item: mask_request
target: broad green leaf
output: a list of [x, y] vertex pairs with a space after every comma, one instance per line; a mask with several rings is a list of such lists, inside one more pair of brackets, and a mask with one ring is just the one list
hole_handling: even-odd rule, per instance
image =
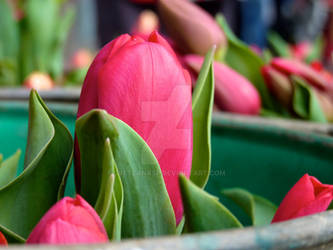
[[3, 234], [7, 240], [9, 244], [10, 243], [16, 243], [14, 244], [21, 243], [25, 243], [26, 240], [20, 236], [11, 231], [6, 228], [5, 228], [0, 225], [0, 230]]
[[248, 48], [248, 46], [237, 38], [233, 33], [229, 27], [226, 21], [222, 15], [217, 15], [216, 20], [226, 35], [228, 40], [228, 48], [224, 60], [225, 63], [239, 73], [246, 77], [256, 88], [259, 92], [261, 97], [262, 103], [264, 108], [269, 109], [274, 109], [274, 104], [261, 74], [261, 69], [264, 64], [264, 62], [261, 58]]
[[234, 215], [215, 198], [194, 184], [183, 175], [180, 175], [179, 178], [180, 185], [183, 202], [186, 221], [186, 227], [189, 233], [194, 232], [202, 232], [215, 230], [219, 230], [231, 228], [239, 228], [243, 226], [241, 224]]
[[191, 174], [191, 179], [197, 186], [204, 187], [207, 183], [210, 171], [211, 159], [211, 122], [214, 99], [214, 84], [213, 59], [215, 49], [213, 49], [207, 53], [205, 60], [203, 64], [194, 90], [192, 103], [193, 117], [193, 154]]
[[0, 161], [0, 188], [1, 188], [6, 185], [13, 180], [16, 176], [19, 161], [21, 153], [21, 150], [17, 150], [17, 152], [9, 158], [2, 162]]
[[46, 106], [38, 95], [36, 91], [32, 90], [30, 95], [29, 108], [29, 122], [28, 139], [24, 171], [10, 183], [0, 189], [0, 231], [13, 232], [21, 238], [26, 239], [33, 228], [48, 209], [62, 197], [64, 190], [66, 178], [72, 161], [73, 149], [73, 140], [70, 133], [61, 121], [56, 118]]
[[269, 44], [273, 51], [276, 56], [281, 57], [291, 57], [290, 49], [289, 48], [289, 44], [276, 32], [272, 31], [268, 33], [267, 39]]
[[259, 196], [252, 194], [244, 189], [238, 188], [233, 188], [229, 189], [226, 189], [222, 191], [223, 196], [224, 195], [236, 203], [239, 207], [243, 209], [246, 214], [250, 217], [254, 226], [269, 225], [274, 217], [277, 208], [274, 204], [267, 200]]
[[176, 231], [175, 218], [172, 206], [168, 196], [159, 165], [153, 153], [141, 137], [132, 129], [126, 124], [120, 120], [108, 114], [103, 110], [92, 110], [78, 119], [76, 125], [76, 133], [80, 150], [81, 160], [81, 194], [90, 204], [95, 205], [99, 193], [103, 170], [103, 153], [105, 150], [105, 140], [109, 137], [112, 152], [124, 189], [124, 197], [122, 227], [122, 238], [145, 237], [157, 235], [175, 234]]
[[323, 123], [327, 122], [327, 121], [321, 107], [319, 102], [313, 90], [307, 82], [301, 78], [296, 76], [291, 76], [294, 85], [293, 106], [294, 111], [302, 118], [305, 119], [318, 122], [323, 122]]
[[107, 138], [105, 142], [104, 152], [103, 153], [102, 172], [100, 189], [95, 208], [102, 220], [107, 231], [110, 240], [121, 240], [121, 228], [123, 205], [123, 188], [121, 180], [112, 152], [109, 138]]

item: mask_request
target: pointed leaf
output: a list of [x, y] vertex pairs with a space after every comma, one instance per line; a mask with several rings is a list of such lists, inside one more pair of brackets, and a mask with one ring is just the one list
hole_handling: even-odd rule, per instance
[[263, 107], [269, 109], [274, 109], [274, 105], [261, 73], [261, 69], [264, 64], [264, 61], [252, 51], [248, 47], [248, 46], [237, 38], [233, 33], [229, 27], [226, 21], [222, 15], [217, 15], [216, 20], [222, 29], [225, 33], [228, 39], [228, 48], [224, 60], [224, 62], [236, 71], [246, 77], [256, 88], [259, 92], [262, 100]]
[[119, 174], [124, 187], [124, 200], [122, 224], [122, 238], [141, 237], [170, 234], [175, 234], [176, 231], [175, 218], [171, 203], [167, 193], [159, 165], [153, 153], [141, 137], [132, 129], [126, 124], [120, 120], [108, 114], [103, 110], [92, 110], [78, 119], [76, 125], [76, 133], [80, 150], [81, 159], [81, 194], [89, 203], [94, 205], [97, 199], [103, 172], [103, 154], [105, 146], [105, 140], [109, 137], [112, 151]]
[[204, 187], [207, 183], [210, 171], [211, 159], [211, 144], [210, 140], [211, 136], [211, 123], [214, 98], [214, 77], [213, 66], [212, 66], [215, 48], [208, 52], [207, 54], [199, 75], [193, 95], [192, 107], [193, 113], [193, 154], [191, 174], [191, 180], [200, 187]]
[[97, 201], [95, 207], [96, 210], [100, 216], [108, 233], [109, 239], [112, 240], [121, 240], [121, 228], [123, 205], [123, 187], [111, 148], [110, 142], [110, 138], [106, 138], [105, 145], [103, 155], [102, 178], [101, 185]]
[[179, 235], [181, 235], [183, 231], [185, 223], [185, 218], [184, 215], [182, 219], [177, 226], [176, 230], [176, 234]]
[[230, 211], [209, 194], [195, 185], [183, 175], [180, 175], [179, 178], [183, 202], [186, 221], [187, 228], [188, 232], [202, 232], [215, 230], [219, 230], [231, 228], [239, 228], [243, 226], [241, 224]]
[[222, 191], [223, 196], [224, 195], [236, 203], [239, 207], [243, 209], [246, 214], [250, 217], [254, 226], [270, 225], [270, 224], [277, 209], [275, 205], [269, 201], [259, 196], [251, 194], [251, 193], [243, 189], [239, 188], [232, 188], [230, 189], [226, 189]]
[[6, 185], [13, 180], [16, 176], [19, 161], [21, 153], [21, 150], [17, 150], [17, 152], [9, 158], [2, 162], [0, 161], [0, 188]]
[[73, 142], [71, 134], [67, 129], [49, 110], [38, 95], [36, 91], [31, 91], [29, 111], [29, 122], [28, 141], [26, 155], [26, 162], [25, 169], [22, 173], [6, 186], [0, 188], [0, 227], [11, 231], [20, 237], [26, 239], [35, 225], [50, 207], [63, 195], [67, 174], [71, 164], [73, 152]]
[[301, 117], [308, 120], [319, 122], [327, 122], [327, 121], [321, 107], [319, 102], [313, 90], [307, 82], [301, 78], [296, 76], [292, 76], [292, 80], [294, 85], [293, 106], [294, 111]]

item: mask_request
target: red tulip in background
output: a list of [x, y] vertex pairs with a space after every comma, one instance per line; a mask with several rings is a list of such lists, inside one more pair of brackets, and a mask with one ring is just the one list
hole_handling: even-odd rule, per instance
[[27, 244], [65, 244], [88, 243], [99, 243], [108, 242], [108, 237], [101, 220], [95, 211], [81, 196], [77, 195], [75, 199], [69, 197], [65, 197], [54, 205], [42, 218], [33, 230], [27, 240]]
[[328, 89], [329, 89], [331, 84], [333, 83], [328, 83], [324, 77], [313, 69], [308, 65], [300, 61], [295, 59], [279, 58], [274, 58], [271, 62], [271, 66], [277, 70], [288, 75], [294, 74], [304, 78], [305, 79], [311, 84], [316, 87], [323, 90]]
[[[218, 62], [214, 62], [215, 88], [215, 104], [222, 110], [242, 114], [255, 115], [259, 114], [261, 106], [261, 102], [260, 97], [258, 92], [255, 88], [247, 79], [230, 68], [228, 66]], [[192, 69], [197, 73], [199, 73], [202, 64], [205, 58], [195, 55], [188, 55], [184, 57], [184, 62]]]
[[[159, 162], [167, 189], [176, 215], [177, 223], [181, 219], [183, 211], [178, 183], [178, 176], [180, 172], [190, 176], [192, 157], [192, 119], [191, 96], [191, 82], [188, 72], [183, 69], [169, 45], [157, 32], [153, 32], [147, 41], [140, 37], [136, 36], [122, 35], [105, 46], [96, 57], [89, 70], [82, 88], [78, 112], [78, 117], [92, 109], [97, 108], [104, 109], [109, 113], [125, 122], [135, 130], [149, 145]], [[76, 171], [79, 171], [79, 165], [76, 163]], [[78, 159], [78, 151], [76, 147], [76, 158]]]
[[0, 232], [0, 246], [3, 245], [8, 245], [7, 241], [3, 234]]
[[271, 223], [279, 222], [300, 217], [317, 213], [322, 212], [326, 210], [330, 204], [333, 198], [333, 185], [323, 184], [314, 177], [305, 174], [291, 189], [287, 194], [280, 205]]

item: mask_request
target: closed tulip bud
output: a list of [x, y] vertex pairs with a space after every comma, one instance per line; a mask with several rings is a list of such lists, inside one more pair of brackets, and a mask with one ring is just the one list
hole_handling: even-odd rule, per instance
[[[147, 143], [157, 159], [161, 168], [167, 190], [175, 212], [177, 223], [181, 220], [183, 211], [178, 181], [178, 174], [183, 172], [186, 176], [190, 175], [192, 160], [192, 118], [191, 95], [191, 81], [188, 72], [183, 69], [171, 47], [157, 32], [153, 32], [147, 41], [137, 36], [122, 35], [105, 46], [96, 57], [89, 70], [82, 88], [78, 112], [78, 117], [95, 108], [105, 109], [109, 113], [125, 122], [135, 130]], [[80, 173], [80, 166], [76, 163], [76, 173]], [[76, 146], [76, 160], [80, 152]]]
[[279, 222], [300, 217], [322, 212], [326, 210], [330, 204], [333, 198], [333, 185], [322, 184], [321, 182], [314, 177], [305, 174], [291, 189], [284, 198], [279, 207], [271, 223]]
[[209, 13], [206, 12], [195, 4], [187, 0], [160, 0], [158, 3], [158, 7], [161, 18], [166, 27], [169, 36], [174, 40], [176, 44], [182, 52], [205, 55], [210, 48], [214, 45], [216, 45], [217, 49], [225, 47], [227, 42], [223, 32]]
[[42, 218], [33, 230], [29, 236], [26, 243], [29, 244], [75, 244], [80, 243], [84, 244], [89, 243], [102, 243], [108, 241], [107, 233], [101, 220], [95, 211], [81, 196], [77, 195], [75, 199], [69, 197], [65, 197], [54, 205]]
[[[258, 92], [252, 84], [244, 77], [233, 70], [227, 66], [218, 62], [214, 62], [215, 92], [215, 103], [219, 109], [235, 113], [251, 115], [255, 115], [259, 114], [261, 106], [261, 101]], [[190, 67], [198, 73], [199, 73], [204, 59], [203, 57], [194, 55], [189, 55], [184, 57], [184, 62]]]
[[327, 89], [329, 84], [324, 77], [313, 69], [308, 65], [302, 62], [295, 59], [279, 58], [274, 58], [271, 62], [271, 66], [282, 73], [283, 73], [289, 76], [293, 74], [301, 77], [308, 81], [309, 83], [318, 88], [323, 90]]
[[4, 235], [0, 232], [0, 246], [3, 245], [8, 245], [7, 241]]
[[292, 101], [293, 95], [293, 86], [289, 78], [285, 75], [274, 69], [273, 67], [269, 66], [264, 66], [262, 69], [262, 73], [264, 77], [266, 83], [269, 89], [277, 99], [280, 102], [286, 107], [290, 107]]

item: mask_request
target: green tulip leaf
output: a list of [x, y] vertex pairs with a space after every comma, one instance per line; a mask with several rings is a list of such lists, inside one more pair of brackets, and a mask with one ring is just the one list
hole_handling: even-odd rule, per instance
[[2, 232], [8, 242], [8, 243], [12, 244], [10, 243], [16, 244], [21, 243], [25, 243], [26, 240], [12, 231], [8, 230], [9, 229], [2, 227], [0, 224], [0, 232]]
[[121, 240], [121, 228], [123, 205], [123, 188], [121, 180], [112, 152], [109, 138], [107, 138], [105, 142], [104, 152], [103, 153], [102, 172], [100, 189], [95, 208], [102, 220], [107, 231], [110, 240]]
[[191, 179], [197, 186], [204, 187], [207, 183], [210, 171], [211, 159], [211, 123], [214, 98], [214, 84], [213, 59], [215, 49], [213, 49], [207, 53], [206, 57], [200, 72], [193, 95], [192, 107], [193, 113], [193, 154], [191, 174]]
[[0, 188], [0, 231], [12, 232], [20, 238], [26, 239], [34, 227], [49, 208], [57, 202], [63, 195], [67, 176], [72, 161], [73, 149], [73, 140], [71, 134], [61, 121], [56, 118], [47, 107], [34, 89], [30, 94], [29, 109], [29, 119], [28, 138], [25, 161], [25, 169], [19, 176], [6, 185]]
[[244, 43], [237, 38], [232, 31], [228, 25], [226, 21], [222, 15], [217, 15], [216, 20], [226, 35], [228, 40], [228, 48], [224, 59], [223, 59], [225, 63], [236, 71], [244, 76], [255, 86], [259, 93], [261, 97], [262, 103], [264, 108], [269, 109], [275, 109], [274, 103], [266, 86], [263, 78], [261, 74], [261, 69], [264, 65], [264, 61], [257, 55]]
[[176, 234], [179, 235], [181, 235], [184, 229], [185, 222], [185, 218], [183, 215], [182, 219], [177, 226], [176, 230]]
[[13, 180], [16, 176], [19, 161], [21, 153], [21, 150], [17, 150], [17, 152], [13, 155], [4, 161], [2, 163], [0, 159], [0, 188], [6, 185]]
[[276, 56], [281, 57], [291, 57], [290, 49], [289, 48], [289, 44], [276, 32], [272, 31], [268, 33], [267, 39], [269, 44], [273, 51]]
[[172, 206], [167, 192], [159, 165], [153, 153], [141, 137], [132, 129], [126, 124], [120, 120], [108, 114], [103, 110], [92, 110], [78, 119], [76, 125], [76, 133], [80, 150], [81, 174], [81, 178], [80, 193], [90, 204], [95, 205], [97, 200], [103, 173], [103, 157], [105, 150], [105, 140], [109, 137], [112, 152], [120, 177], [124, 187], [124, 196], [122, 226], [122, 238], [145, 237], [157, 235], [176, 234], [175, 218]]
[[259, 196], [252, 194], [244, 189], [238, 188], [233, 188], [229, 189], [222, 190], [222, 194], [229, 198], [239, 206], [251, 219], [254, 226], [261, 226], [270, 224], [276, 212], [277, 208], [274, 204], [267, 200]]
[[214, 197], [209, 194], [194, 184], [183, 175], [179, 175], [179, 179], [186, 221], [186, 228], [189, 233], [194, 232], [202, 232], [209, 231], [226, 229], [231, 228], [241, 228], [242, 226], [235, 216]]
[[293, 82], [294, 86], [293, 102], [293, 108], [297, 115], [299, 115], [301, 118], [313, 121], [326, 123], [327, 121], [314, 91], [307, 82], [303, 79], [297, 76], [292, 76], [291, 78]]

